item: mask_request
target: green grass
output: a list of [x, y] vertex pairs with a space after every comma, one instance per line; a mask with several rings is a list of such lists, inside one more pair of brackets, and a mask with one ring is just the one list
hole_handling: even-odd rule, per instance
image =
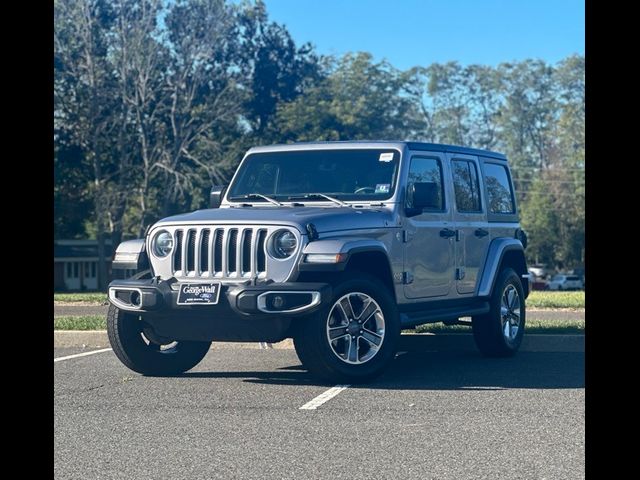
[[[535, 319], [527, 319], [525, 332], [531, 334], [584, 334], [585, 324], [585, 320], [539, 320]], [[466, 326], [458, 325], [448, 326], [441, 323], [437, 324], [432, 324], [422, 325], [413, 330], [407, 330], [407, 332], [428, 333], [471, 333], [471, 328]]]
[[86, 302], [101, 304], [107, 302], [107, 295], [104, 293], [86, 292], [88, 293], [54, 293], [54, 302], [63, 302], [67, 303]]
[[526, 301], [526, 305], [530, 308], [585, 308], [585, 292], [583, 291], [560, 292], [554, 291], [532, 291]]
[[87, 316], [63, 316], [54, 319], [54, 330], [106, 330], [106, 317], [99, 315], [89, 315]]
[[[585, 308], [585, 291], [566, 292], [532, 291], [527, 300], [527, 307], [532, 308]], [[83, 302], [98, 304], [104, 304], [107, 300], [107, 295], [103, 293], [54, 293], [54, 302], [72, 303]]]
[[[585, 320], [536, 320], [535, 318], [527, 320], [526, 332], [532, 334], [540, 334], [544, 333], [559, 334], [565, 334], [569, 333], [578, 334], [584, 334], [585, 324]], [[106, 330], [106, 319], [104, 316], [92, 315], [87, 316], [69, 316], [59, 317], [54, 319], [54, 330]], [[429, 324], [420, 326], [415, 330], [406, 330], [406, 332], [431, 333], [471, 333], [471, 328], [464, 326], [448, 326], [441, 324]]]

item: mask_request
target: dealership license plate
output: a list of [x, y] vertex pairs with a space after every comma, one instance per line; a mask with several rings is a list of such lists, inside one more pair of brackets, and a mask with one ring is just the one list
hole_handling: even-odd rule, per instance
[[220, 283], [180, 283], [179, 292], [177, 302], [178, 305], [213, 305], [218, 303], [220, 291]]

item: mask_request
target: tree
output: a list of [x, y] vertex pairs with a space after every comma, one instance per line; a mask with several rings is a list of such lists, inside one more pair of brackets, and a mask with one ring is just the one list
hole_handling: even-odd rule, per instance
[[279, 133], [274, 125], [278, 105], [284, 102], [291, 102], [320, 80], [322, 73], [320, 69], [319, 60], [311, 45], [307, 43], [298, 48], [285, 27], [273, 22], [269, 22], [264, 2], [260, 0], [254, 5], [247, 5], [237, 13], [240, 39], [238, 57], [242, 63], [245, 77], [249, 79], [246, 85], [250, 92], [245, 105], [246, 109], [244, 116], [250, 123], [253, 136], [265, 142], [277, 141]]
[[339, 60], [329, 58], [324, 61], [328, 77], [292, 102], [282, 104], [279, 108], [277, 126], [283, 139], [287, 141], [385, 139], [411, 138], [417, 130], [423, 129], [418, 110], [406, 93], [407, 78], [386, 62], [373, 63], [371, 54], [366, 53], [346, 54]]
[[113, 126], [109, 113], [112, 107], [112, 73], [107, 62], [107, 32], [113, 19], [108, 2], [101, 0], [58, 0], [54, 7], [54, 63], [55, 67], [54, 86], [54, 126], [61, 138], [65, 137], [79, 149], [91, 173], [91, 181], [87, 189], [93, 201], [98, 244], [98, 283], [101, 289], [105, 289], [107, 280], [105, 256], [106, 185], [112, 160], [108, 153], [105, 140]]

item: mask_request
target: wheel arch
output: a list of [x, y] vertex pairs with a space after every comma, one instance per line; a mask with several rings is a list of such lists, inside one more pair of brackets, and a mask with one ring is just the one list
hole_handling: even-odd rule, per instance
[[313, 265], [307, 264], [300, 271], [297, 281], [323, 281], [330, 282], [335, 279], [339, 272], [358, 271], [369, 274], [380, 279], [382, 283], [388, 290], [395, 302], [396, 300], [392, 270], [387, 250], [384, 243], [376, 240], [356, 238], [358, 239], [330, 239], [313, 242], [306, 246], [304, 253], [315, 253], [346, 254], [346, 260], [340, 264], [330, 265]]
[[357, 271], [367, 273], [375, 277], [380, 279], [382, 283], [387, 289], [391, 295], [394, 301], [397, 301], [394, 288], [392, 272], [389, 260], [386, 252], [381, 249], [369, 249], [367, 250], [361, 250], [351, 254], [348, 259], [345, 271]]
[[521, 279], [525, 297], [528, 297], [530, 291], [528, 273], [524, 251], [524, 247], [519, 239], [507, 238], [496, 238], [491, 242], [481, 277], [476, 294], [479, 297], [489, 297], [492, 295], [496, 280], [500, 272], [505, 268], [513, 268]]

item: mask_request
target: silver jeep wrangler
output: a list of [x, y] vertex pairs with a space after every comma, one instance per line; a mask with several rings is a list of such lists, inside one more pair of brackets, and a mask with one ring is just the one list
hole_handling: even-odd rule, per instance
[[525, 301], [530, 289], [524, 250], [527, 238], [520, 228], [514, 191], [506, 156], [493, 152], [446, 145], [410, 142], [328, 142], [250, 148], [228, 187], [213, 187], [210, 208], [163, 219], [150, 227], [145, 238], [119, 244], [112, 268], [136, 269], [138, 273], [130, 279], [113, 281], [109, 286], [108, 334], [115, 354], [128, 368], [146, 375], [174, 375], [193, 368], [206, 354], [213, 341], [276, 342], [292, 337], [298, 358], [309, 371], [327, 380], [338, 382], [368, 381], [382, 372], [394, 356], [401, 330], [432, 322], [471, 325], [478, 349], [487, 356], [514, 355], [522, 341], [525, 324]]

